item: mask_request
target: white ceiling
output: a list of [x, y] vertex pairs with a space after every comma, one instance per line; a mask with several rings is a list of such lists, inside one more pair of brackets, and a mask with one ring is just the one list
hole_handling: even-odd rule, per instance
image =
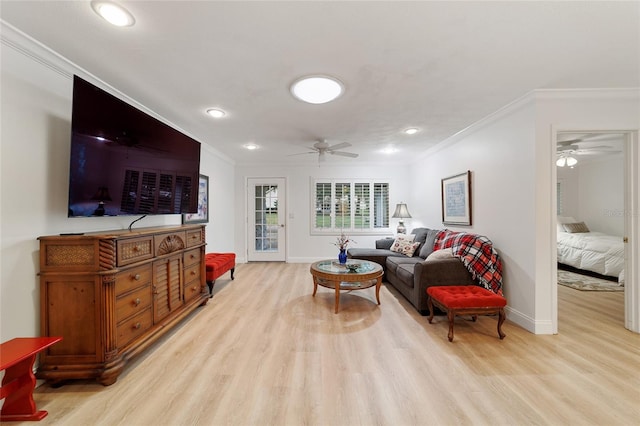
[[[640, 2], [413, 2], [201, 1], [119, 1], [137, 18], [135, 27], [113, 28], [94, 13], [88, 1], [0, 1], [1, 19], [57, 52], [96, 77], [166, 118], [200, 141], [209, 144], [240, 163], [272, 161], [288, 163], [317, 162], [316, 155], [287, 155], [305, 152], [317, 139], [326, 139], [330, 144], [351, 143], [347, 150], [361, 155], [358, 159], [330, 156], [327, 161], [336, 163], [405, 161], [417, 150], [425, 150], [534, 89], [573, 88], [624, 88], [640, 86]], [[346, 93], [336, 101], [321, 105], [305, 104], [290, 96], [289, 85], [302, 75], [321, 73], [337, 77], [346, 85]], [[205, 108], [217, 106], [229, 112], [226, 118], [217, 121], [204, 114]], [[399, 151], [389, 157], [378, 152], [391, 144]], [[409, 125], [423, 129], [411, 137], [401, 131]], [[261, 146], [258, 151], [248, 151], [241, 147], [251, 141]]]

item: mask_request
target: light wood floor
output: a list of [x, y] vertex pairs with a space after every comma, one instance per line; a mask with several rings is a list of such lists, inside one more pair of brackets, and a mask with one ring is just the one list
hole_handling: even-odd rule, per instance
[[233, 282], [227, 274], [216, 282], [214, 298], [179, 327], [139, 357], [111, 387], [80, 381], [55, 389], [43, 384], [35, 392], [37, 406], [50, 412], [40, 425], [438, 425], [636, 425], [640, 423], [640, 336], [623, 328], [623, 293], [585, 292], [560, 287], [560, 335], [536, 336], [507, 321], [503, 327], [507, 337], [502, 341], [497, 338], [495, 317], [480, 317], [476, 323], [458, 318], [453, 343], [448, 342], [445, 317], [436, 317], [434, 325], [419, 315], [393, 288], [382, 285], [380, 306], [375, 304], [375, 289], [342, 293], [339, 314], [333, 314], [334, 293], [321, 287], [315, 298], [308, 264], [255, 263], [238, 265]]

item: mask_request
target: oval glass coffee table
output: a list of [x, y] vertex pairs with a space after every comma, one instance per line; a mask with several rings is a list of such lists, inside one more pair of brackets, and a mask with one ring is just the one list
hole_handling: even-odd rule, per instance
[[331, 260], [324, 260], [313, 263], [309, 269], [313, 277], [314, 286], [313, 297], [316, 294], [318, 285], [328, 288], [335, 289], [335, 313], [338, 313], [339, 308], [340, 290], [360, 290], [376, 286], [376, 299], [379, 306], [380, 304], [379, 293], [382, 281], [383, 271], [382, 267], [377, 263], [365, 260], [348, 260], [346, 265], [340, 265], [337, 261]]

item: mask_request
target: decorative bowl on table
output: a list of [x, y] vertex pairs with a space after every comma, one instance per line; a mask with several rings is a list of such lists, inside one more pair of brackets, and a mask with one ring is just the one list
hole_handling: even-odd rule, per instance
[[360, 263], [358, 262], [349, 262], [344, 265], [348, 271], [349, 272], [357, 272], [357, 270], [360, 266]]

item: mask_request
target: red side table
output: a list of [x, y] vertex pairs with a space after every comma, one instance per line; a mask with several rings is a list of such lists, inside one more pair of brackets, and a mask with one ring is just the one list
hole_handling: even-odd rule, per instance
[[33, 395], [36, 383], [36, 379], [33, 373], [33, 367], [37, 353], [62, 340], [62, 337], [30, 337], [28, 338], [15, 338], [4, 343], [0, 344], [0, 370], [6, 370], [0, 389], [0, 399], [5, 399], [4, 404], [0, 412], [0, 421], [39, 421], [48, 414], [45, 410], [37, 410]]

